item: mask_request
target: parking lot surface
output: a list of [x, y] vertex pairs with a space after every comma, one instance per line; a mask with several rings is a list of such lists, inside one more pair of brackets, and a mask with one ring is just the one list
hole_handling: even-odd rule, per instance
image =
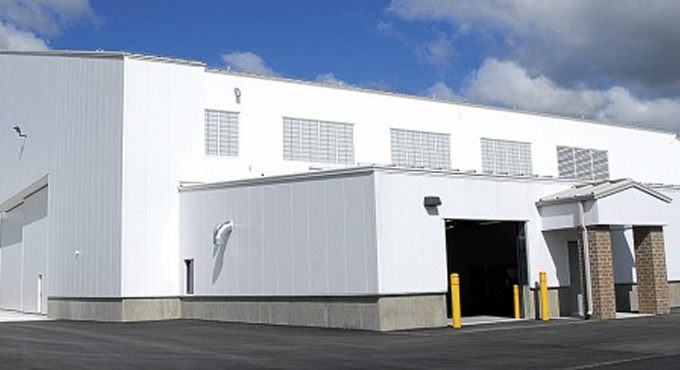
[[534, 321], [475, 326], [456, 330], [449, 328], [381, 333], [345, 330], [285, 327], [185, 320], [136, 323], [112, 323], [49, 321], [0, 322], [0, 368], [127, 369], [292, 368], [502, 368], [623, 369], [680, 368], [680, 311], [674, 311], [671, 315], [606, 321], [554, 320], [549, 323]]

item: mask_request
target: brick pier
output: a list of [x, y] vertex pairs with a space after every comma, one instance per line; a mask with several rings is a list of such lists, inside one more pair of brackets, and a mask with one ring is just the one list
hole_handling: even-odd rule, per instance
[[638, 305], [640, 313], [657, 314], [668, 314], [670, 311], [670, 302], [663, 231], [662, 227], [633, 227], [634, 239], [638, 295]]
[[[611, 235], [609, 226], [588, 226], [587, 231], [589, 248], [590, 270], [592, 293], [592, 304], [593, 308], [592, 317], [596, 319], [608, 319], [615, 318], [616, 314], [616, 304], [614, 282], [614, 272], [613, 268]], [[585, 281], [585, 272], [583, 258], [583, 251], [582, 238], [579, 238], [579, 244], [580, 266], [582, 281], [582, 291], [586, 292]], [[584, 312], [587, 312], [587, 307], [584, 307]]]

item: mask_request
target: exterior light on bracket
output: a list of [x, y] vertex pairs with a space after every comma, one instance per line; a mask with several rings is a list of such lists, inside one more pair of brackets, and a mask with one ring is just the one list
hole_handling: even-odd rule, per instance
[[236, 103], [239, 104], [241, 103], [241, 90], [237, 87], [235, 88], [234, 89], [234, 94], [236, 99]]
[[425, 196], [424, 201], [424, 205], [426, 208], [433, 207], [437, 207], [441, 205], [442, 204], [441, 200], [439, 196]]
[[18, 136], [18, 137], [23, 138], [27, 138], [27, 134], [23, 133], [21, 127], [19, 126], [14, 126], [13, 128], [16, 132]]
[[27, 137], [28, 135], [22, 131], [21, 127], [19, 126], [14, 126], [13, 129], [17, 134], [20, 139], [23, 139], [21, 145], [21, 147], [18, 156], [20, 160], [23, 156], [25, 146]]

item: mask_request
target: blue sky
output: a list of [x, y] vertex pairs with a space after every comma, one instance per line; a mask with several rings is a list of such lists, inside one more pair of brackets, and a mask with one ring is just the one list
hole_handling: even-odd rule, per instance
[[120, 50], [203, 61], [214, 67], [387, 90], [558, 114], [637, 124], [680, 132], [680, 25], [680, 1], [572, 0], [541, 2], [526, 0], [274, 0], [227, 1], [205, 0], [0, 0], [0, 49], [19, 50], [67, 49], [78, 50]]

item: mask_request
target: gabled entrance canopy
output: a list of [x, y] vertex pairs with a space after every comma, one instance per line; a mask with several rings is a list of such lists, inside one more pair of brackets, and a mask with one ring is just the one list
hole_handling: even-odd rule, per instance
[[660, 226], [668, 224], [669, 218], [669, 204], [673, 199], [631, 179], [619, 179], [577, 185], [563, 191], [543, 197], [536, 204], [542, 219], [542, 231], [574, 228], [579, 226], [602, 225], [649, 225]]

